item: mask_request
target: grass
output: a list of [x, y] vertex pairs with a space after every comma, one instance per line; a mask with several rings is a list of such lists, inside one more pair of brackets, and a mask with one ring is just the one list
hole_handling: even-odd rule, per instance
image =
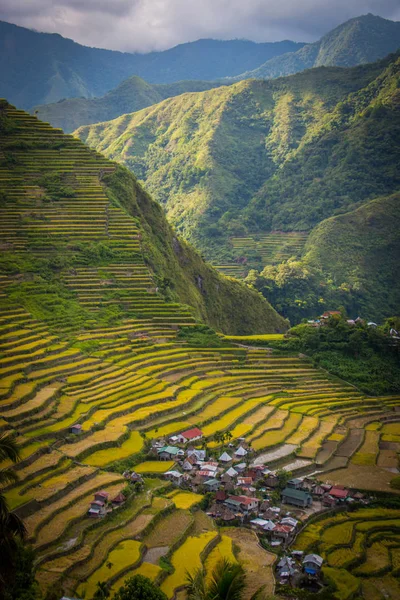
[[[140, 553], [141, 543], [134, 540], [126, 540], [121, 542], [108, 554], [106, 562], [89, 577], [86, 583], [79, 586], [77, 591], [79, 595], [92, 597], [96, 589], [97, 582], [102, 581], [107, 581], [123, 570], [137, 563], [140, 557]], [[109, 563], [111, 563], [111, 567], [108, 567]]]
[[171, 562], [174, 568], [174, 573], [168, 576], [161, 585], [161, 590], [166, 594], [168, 598], [172, 598], [175, 589], [185, 584], [186, 580], [186, 572], [192, 573], [201, 566], [200, 554], [204, 551], [207, 546], [216, 536], [217, 532], [207, 532], [195, 537], [190, 536], [185, 541], [173, 554], [171, 558]]
[[150, 533], [148, 533], [144, 539], [145, 545], [150, 548], [169, 546], [176, 542], [193, 521], [192, 515], [188, 512], [184, 510], [177, 510], [165, 516], [162, 520], [157, 523]]
[[264, 343], [271, 341], [275, 341], [283, 339], [284, 335], [282, 334], [265, 334], [263, 335], [257, 335], [235, 336], [224, 336], [224, 339], [229, 341], [246, 345], [246, 344], [253, 345], [257, 345], [259, 342], [261, 346], [266, 344]]
[[289, 416], [280, 430], [268, 430], [261, 436], [255, 439], [252, 443], [252, 445], [255, 450], [259, 450], [271, 447], [284, 442], [289, 435], [295, 431], [301, 422], [302, 418], [300, 414], [290, 413]]
[[196, 504], [200, 502], [203, 497], [202, 495], [189, 492], [177, 492], [179, 493], [168, 494], [177, 509], [189, 509]]
[[251, 598], [259, 588], [264, 587], [264, 592], [267, 596], [272, 594], [274, 589], [275, 584], [272, 566], [276, 559], [276, 555], [266, 551], [259, 544], [256, 534], [250, 530], [239, 527], [237, 528], [225, 528], [224, 533], [232, 539], [233, 543], [238, 548], [237, 561], [243, 565], [247, 576], [245, 592], [245, 598]]
[[390, 558], [388, 549], [382, 542], [376, 542], [367, 548], [366, 553], [366, 560], [358, 567], [353, 571], [356, 576], [369, 576], [383, 569], [387, 569], [390, 570]]
[[346, 600], [352, 597], [356, 593], [360, 586], [360, 581], [350, 573], [344, 569], [338, 569], [325, 566], [323, 569], [323, 574], [328, 580], [332, 581], [336, 588], [335, 597], [339, 600]]
[[327, 559], [329, 566], [336, 567], [344, 567], [350, 562], [360, 558], [363, 550], [364, 536], [362, 533], [356, 533], [354, 543], [351, 548], [341, 548], [335, 549], [327, 555]]
[[233, 563], [237, 561], [235, 556], [233, 552], [233, 540], [229, 536], [221, 535], [221, 540], [211, 551], [208, 555], [204, 564], [207, 574], [209, 579], [211, 575], [218, 562], [225, 558], [226, 559]]
[[141, 474], [144, 473], [164, 473], [169, 470], [173, 468], [175, 464], [173, 461], [145, 461], [135, 466], [134, 468], [136, 472]]
[[138, 431], [132, 431], [129, 436], [129, 438], [116, 448], [109, 448], [95, 452], [87, 458], [83, 460], [84, 463], [93, 466], [97, 466], [101, 467], [118, 460], [121, 460], [139, 452], [143, 447], [143, 440]]
[[352, 538], [353, 533], [354, 523], [350, 521], [345, 521], [344, 523], [340, 523], [331, 527], [329, 527], [322, 532], [321, 540], [328, 545], [346, 545], [350, 543]]

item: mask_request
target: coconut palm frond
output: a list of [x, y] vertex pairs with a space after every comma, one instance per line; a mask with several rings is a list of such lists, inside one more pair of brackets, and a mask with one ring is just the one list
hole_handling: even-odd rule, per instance
[[0, 489], [6, 486], [7, 484], [12, 483], [16, 483], [19, 479], [17, 473], [12, 469], [7, 468], [5, 469], [1, 469], [0, 472]]
[[208, 598], [206, 582], [206, 574], [204, 568], [198, 568], [193, 575], [186, 570], [187, 600], [207, 600]]
[[15, 433], [4, 433], [0, 435], [0, 461], [10, 460], [15, 463], [20, 460], [20, 453], [19, 448], [16, 442], [16, 437]]
[[243, 567], [237, 563], [232, 563], [225, 558], [220, 561], [214, 568], [208, 588], [208, 599], [229, 600], [242, 600], [245, 586], [245, 573]]

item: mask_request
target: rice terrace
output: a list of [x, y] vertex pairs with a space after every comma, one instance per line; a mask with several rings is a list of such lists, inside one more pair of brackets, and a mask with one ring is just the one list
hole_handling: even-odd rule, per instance
[[[40, 43], [32, 52], [48, 93], [33, 89], [26, 74], [26, 101], [0, 81], [0, 193], [0, 599], [14, 600], [312, 600], [398, 600], [400, 596], [400, 323], [398, 308], [399, 193], [391, 151], [399, 140], [399, 23], [368, 14], [340, 25], [327, 41], [259, 43], [236, 39], [226, 55], [222, 39], [214, 57], [188, 70], [197, 42], [170, 50], [128, 53], [102, 50], [18, 27], [0, 22], [0, 35], [5, 61], [14, 59], [7, 46], [18, 35], [44, 36], [55, 55], [51, 68]], [[82, 71], [65, 62], [69, 45], [86, 56]], [[73, 134], [65, 133], [50, 117], [81, 126]], [[378, 161], [383, 171], [375, 189], [371, 182]], [[98, 72], [96, 52], [105, 52]], [[243, 50], [230, 60], [237, 42]], [[364, 56], [366, 46], [380, 50]]]

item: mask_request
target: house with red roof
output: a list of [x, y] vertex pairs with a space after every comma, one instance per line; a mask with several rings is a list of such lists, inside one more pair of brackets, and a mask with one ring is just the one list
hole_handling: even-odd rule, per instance
[[109, 494], [109, 493], [103, 490], [103, 491], [96, 492], [94, 495], [95, 501], [98, 501], [104, 503], [104, 504], [108, 502]]
[[338, 500], [344, 500], [348, 497], [349, 493], [349, 490], [345, 489], [344, 486], [341, 486], [337, 485], [339, 486], [334, 486], [330, 489], [329, 494], [332, 497]]
[[125, 501], [126, 500], [125, 496], [121, 493], [120, 493], [112, 500], [112, 504], [114, 508], [115, 508], [122, 505]]
[[336, 310], [332, 311], [326, 311], [321, 315], [320, 319], [326, 322], [329, 318], [334, 317], [339, 317], [341, 316], [341, 312]]
[[242, 495], [238, 496], [230, 495], [224, 503], [232, 510], [240, 510], [245, 513], [257, 511], [259, 503], [259, 499], [254, 497], [249, 497]]
[[215, 495], [215, 498], [216, 502], [223, 502], [227, 499], [227, 495], [224, 490], [218, 490]]
[[195, 427], [195, 428], [190, 429], [180, 433], [177, 437], [179, 443], [184, 443], [196, 441], [202, 438], [203, 437], [203, 433], [199, 428]]
[[278, 523], [280, 524], [276, 524], [274, 528], [272, 529], [272, 533], [275, 538], [280, 538], [286, 540], [288, 539], [294, 528], [289, 525], [282, 524]]
[[237, 485], [240, 487], [250, 488], [253, 484], [253, 479], [250, 477], [238, 477], [237, 481]]

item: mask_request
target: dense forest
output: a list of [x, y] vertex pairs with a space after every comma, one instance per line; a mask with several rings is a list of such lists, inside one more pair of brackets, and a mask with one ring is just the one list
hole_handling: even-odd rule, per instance
[[366, 393], [371, 395], [396, 394], [400, 393], [400, 337], [398, 333], [391, 336], [390, 330], [400, 331], [400, 318], [388, 318], [382, 327], [370, 326], [364, 321], [360, 321], [354, 324], [348, 324], [344, 310], [341, 315], [335, 315], [326, 320], [324, 324], [318, 327], [302, 324], [292, 328], [283, 340], [269, 343], [281, 352], [291, 352], [296, 351], [304, 353], [311, 357], [315, 365], [323, 368], [335, 375], [353, 384]]

